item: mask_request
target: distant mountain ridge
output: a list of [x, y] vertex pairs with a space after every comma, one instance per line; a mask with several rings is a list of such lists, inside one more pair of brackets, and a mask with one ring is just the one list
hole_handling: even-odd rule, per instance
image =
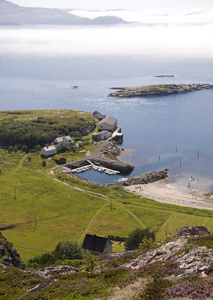
[[41, 8], [22, 7], [5, 0], [0, 0], [0, 26], [13, 25], [20, 25], [18, 26], [25, 25], [109, 25], [127, 23], [127, 22], [120, 18], [116, 17], [109, 16], [94, 18], [96, 19], [83, 18], [59, 9]]

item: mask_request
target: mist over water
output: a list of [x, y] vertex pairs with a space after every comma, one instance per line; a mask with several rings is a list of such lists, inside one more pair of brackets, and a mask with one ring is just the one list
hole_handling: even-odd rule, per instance
[[209, 24], [204, 24], [201, 26], [196, 25], [158, 24], [132, 24], [130, 25], [106, 26], [64, 26], [54, 27], [56, 26], [43, 27], [39, 26], [35, 27], [0, 28], [0, 42], [1, 40], [0, 54], [10, 53], [13, 54], [32, 54], [44, 56], [84, 55], [100, 56], [103, 55], [109, 56], [114, 55], [147, 55], [168, 57], [196, 57], [200, 56], [207, 57], [212, 57], [213, 49], [213, 39], [211, 34], [213, 29], [213, 25]]

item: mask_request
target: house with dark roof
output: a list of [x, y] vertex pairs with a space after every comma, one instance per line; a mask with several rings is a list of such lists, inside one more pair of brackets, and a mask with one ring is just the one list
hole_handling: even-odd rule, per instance
[[99, 256], [107, 253], [112, 252], [112, 243], [108, 238], [104, 238], [99, 236], [87, 234], [86, 235], [83, 242], [82, 248], [84, 255], [88, 251], [92, 252], [94, 254]]
[[94, 112], [93, 113], [93, 117], [99, 120], [100, 121], [106, 117], [106, 116], [101, 114], [100, 112], [96, 111]]

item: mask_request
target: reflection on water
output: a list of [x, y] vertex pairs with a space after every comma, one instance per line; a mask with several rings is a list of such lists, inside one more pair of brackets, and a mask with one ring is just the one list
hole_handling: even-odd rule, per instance
[[[89, 111], [90, 112], [97, 110], [104, 114], [116, 117], [124, 135], [122, 149], [133, 149], [130, 155], [124, 154], [122, 158], [136, 167], [130, 176], [141, 174], [154, 170], [161, 170], [168, 169], [172, 180], [176, 184], [185, 187], [191, 175], [201, 180], [198, 189], [211, 189], [213, 174], [213, 141], [212, 136], [213, 120], [212, 116], [213, 106], [213, 90], [205, 90], [186, 94], [155, 98], [116, 99], [107, 97], [111, 86], [133, 86], [162, 83], [213, 83], [212, 71], [213, 65], [212, 61], [204, 60], [188, 61], [147, 60], [143, 57], [95, 57], [50, 57], [1, 55], [0, 110], [35, 109], [51, 109], [58, 108]], [[122, 179], [120, 175], [107, 175], [93, 171], [89, 171], [80, 175], [94, 182], [107, 183]], [[175, 78], [158, 78], [151, 76], [155, 74], [174, 74]], [[77, 89], [69, 89], [69, 86], [79, 85]], [[199, 149], [199, 159], [196, 157]]]

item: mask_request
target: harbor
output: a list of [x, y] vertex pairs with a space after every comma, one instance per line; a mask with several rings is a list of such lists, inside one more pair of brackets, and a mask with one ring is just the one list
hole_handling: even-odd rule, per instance
[[101, 173], [105, 172], [105, 174], [109, 175], [113, 175], [120, 174], [120, 171], [113, 170], [108, 168], [96, 165], [89, 160], [86, 160], [87, 164], [88, 162], [89, 164], [79, 167], [76, 168], [71, 170], [68, 168], [67, 167], [63, 168], [63, 172], [66, 173], [82, 173], [92, 169]]

